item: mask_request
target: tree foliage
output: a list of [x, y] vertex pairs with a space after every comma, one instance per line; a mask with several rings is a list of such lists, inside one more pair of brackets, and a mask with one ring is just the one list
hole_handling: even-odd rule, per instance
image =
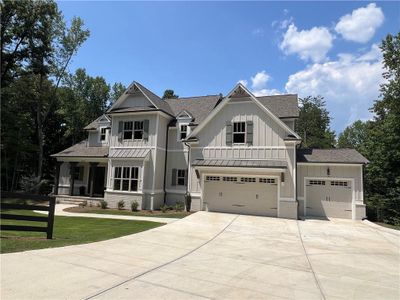
[[338, 148], [353, 148], [361, 153], [365, 153], [365, 144], [367, 140], [368, 136], [368, 132], [370, 124], [369, 122], [362, 122], [360, 119], [349, 126], [345, 128], [343, 132], [339, 135], [338, 140], [338, 145], [337, 143]]
[[[114, 97], [110, 92], [110, 87], [102, 77], [89, 77], [84, 70], [79, 70], [73, 75], [68, 75], [68, 67], [74, 55], [89, 36], [89, 31], [84, 28], [84, 22], [78, 16], [72, 19], [68, 27], [55, 2], [51, 0], [26, 0], [14, 1], [6, 0], [1, 2], [1, 117], [2, 121], [1, 140], [1, 178], [2, 188], [10, 190], [17, 188], [20, 178], [34, 175], [38, 182], [44, 177], [51, 177], [53, 164], [50, 155], [71, 145], [75, 140], [84, 136], [83, 127], [105, 111], [118, 93], [124, 88], [122, 84], [115, 84]], [[65, 112], [77, 113], [76, 120]]]
[[302, 138], [302, 148], [332, 148], [335, 144], [335, 134], [330, 129], [330, 120], [329, 113], [325, 107], [325, 102], [322, 96], [313, 97], [313, 95], [300, 99], [300, 109], [299, 118], [296, 123], [296, 131]]
[[164, 99], [168, 99], [179, 98], [179, 96], [174, 93], [174, 90], [168, 89], [166, 90], [165, 90], [162, 98]]

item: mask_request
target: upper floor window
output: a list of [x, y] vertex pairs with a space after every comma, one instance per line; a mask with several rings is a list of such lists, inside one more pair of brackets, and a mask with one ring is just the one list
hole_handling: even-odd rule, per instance
[[185, 125], [180, 125], [180, 139], [182, 140], [186, 138], [187, 136], [187, 127], [189, 126]]
[[100, 141], [102, 142], [106, 140], [107, 129], [106, 127], [102, 127], [101, 129], [100, 127]]
[[143, 121], [126, 121], [128, 122], [124, 122], [123, 133], [123, 139], [139, 139], [139, 140], [143, 139]]
[[135, 121], [134, 124], [134, 139], [141, 139], [139, 140], [143, 139], [143, 121]]
[[246, 122], [234, 122], [233, 125], [233, 143], [236, 144], [244, 144], [246, 139]]
[[182, 185], [182, 186], [186, 185], [185, 181], [186, 175], [186, 170], [182, 169], [178, 169], [177, 172], [177, 185]]
[[139, 172], [139, 168], [137, 167], [115, 167], [114, 170], [114, 190], [131, 191], [138, 191]]

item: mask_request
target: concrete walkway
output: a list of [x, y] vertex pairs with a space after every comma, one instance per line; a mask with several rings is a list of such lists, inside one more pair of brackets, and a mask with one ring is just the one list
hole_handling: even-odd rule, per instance
[[[165, 223], [170, 223], [179, 220], [178, 218], [171, 218], [153, 217], [131, 216], [120, 215], [106, 214], [84, 213], [76, 213], [64, 211], [64, 209], [72, 207], [76, 207], [76, 205], [66, 204], [56, 204], [55, 211], [55, 215], [58, 216], [79, 217], [98, 218], [112, 219], [125, 220], [136, 220], [156, 222]], [[47, 214], [47, 212], [39, 211], [34, 212]]]
[[386, 238], [379, 229], [368, 226], [362, 222], [341, 220], [310, 220], [300, 221], [271, 218], [216, 213], [198, 212], [178, 221], [147, 231], [115, 239], [90, 244], [1, 255], [1, 299], [217, 299], [386, 299], [400, 299], [400, 272], [399, 241]]

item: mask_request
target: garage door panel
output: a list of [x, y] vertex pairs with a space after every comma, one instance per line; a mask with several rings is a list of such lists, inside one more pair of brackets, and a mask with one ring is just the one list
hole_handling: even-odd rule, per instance
[[237, 177], [237, 181], [223, 181], [221, 176], [221, 181], [206, 181], [204, 185], [204, 201], [206, 204], [209, 211], [256, 215], [271, 216], [277, 216], [277, 185], [272, 183], [259, 182], [259, 178], [256, 178], [256, 182], [243, 182], [239, 179], [242, 177]]
[[308, 180], [306, 187], [307, 191], [306, 211], [307, 216], [342, 218], [351, 219], [352, 217], [352, 189], [350, 181], [343, 180], [339, 181], [335, 180]]

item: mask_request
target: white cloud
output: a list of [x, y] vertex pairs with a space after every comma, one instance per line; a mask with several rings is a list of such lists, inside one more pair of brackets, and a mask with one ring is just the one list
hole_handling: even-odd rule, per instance
[[378, 45], [377, 44], [373, 44], [371, 47], [370, 51], [364, 54], [357, 58], [357, 61], [365, 61], [382, 60], [382, 57], [383, 59], [382, 53]]
[[255, 89], [255, 90], [264, 88], [269, 80], [270, 79], [270, 75], [267, 74], [265, 70], [262, 71], [257, 73], [256, 74], [254, 77], [251, 77], [252, 84], [252, 88]]
[[350, 14], [345, 15], [341, 17], [339, 21], [335, 27], [336, 32], [342, 35], [344, 39], [361, 43], [365, 43], [371, 39], [375, 33], [376, 29], [383, 23], [384, 19], [384, 15], [380, 7], [377, 7], [375, 3], [371, 3], [364, 7], [359, 8], [355, 10]]
[[258, 97], [259, 96], [265, 96], [274, 95], [278, 95], [282, 94], [279, 90], [275, 89], [259, 89], [261, 90], [256, 90], [252, 91], [253, 94]]
[[280, 45], [280, 49], [287, 54], [298, 54], [300, 58], [306, 61], [311, 60], [314, 62], [319, 62], [325, 59], [327, 52], [331, 49], [332, 45], [333, 37], [327, 28], [323, 27], [314, 27], [309, 30], [304, 30], [298, 31], [297, 27], [293, 24], [290, 24], [286, 32], [283, 36], [283, 39]]
[[376, 45], [372, 45], [371, 49], [368, 53], [356, 56], [351, 54], [339, 54], [337, 60], [333, 60], [322, 63], [316, 63], [306, 67], [305, 69], [294, 74], [290, 75], [285, 87], [287, 92], [292, 93], [298, 93], [300, 97], [311, 95], [320, 95], [324, 96], [333, 117], [333, 127], [343, 127], [358, 119], [367, 119], [371, 118], [371, 113], [367, 110], [372, 106], [373, 100], [378, 99], [380, 84], [384, 81], [382, 77], [383, 68], [381, 56], [378, 56], [376, 52]]
[[[268, 89], [267, 87], [267, 83], [271, 78], [271, 76], [264, 70], [262, 70], [250, 78], [251, 82], [251, 92], [256, 96], [257, 96], [277, 95], [282, 93], [279, 90], [275, 89]], [[248, 81], [243, 79], [244, 80], [239, 80], [238, 83], [242, 83], [246, 88], [248, 84]]]

